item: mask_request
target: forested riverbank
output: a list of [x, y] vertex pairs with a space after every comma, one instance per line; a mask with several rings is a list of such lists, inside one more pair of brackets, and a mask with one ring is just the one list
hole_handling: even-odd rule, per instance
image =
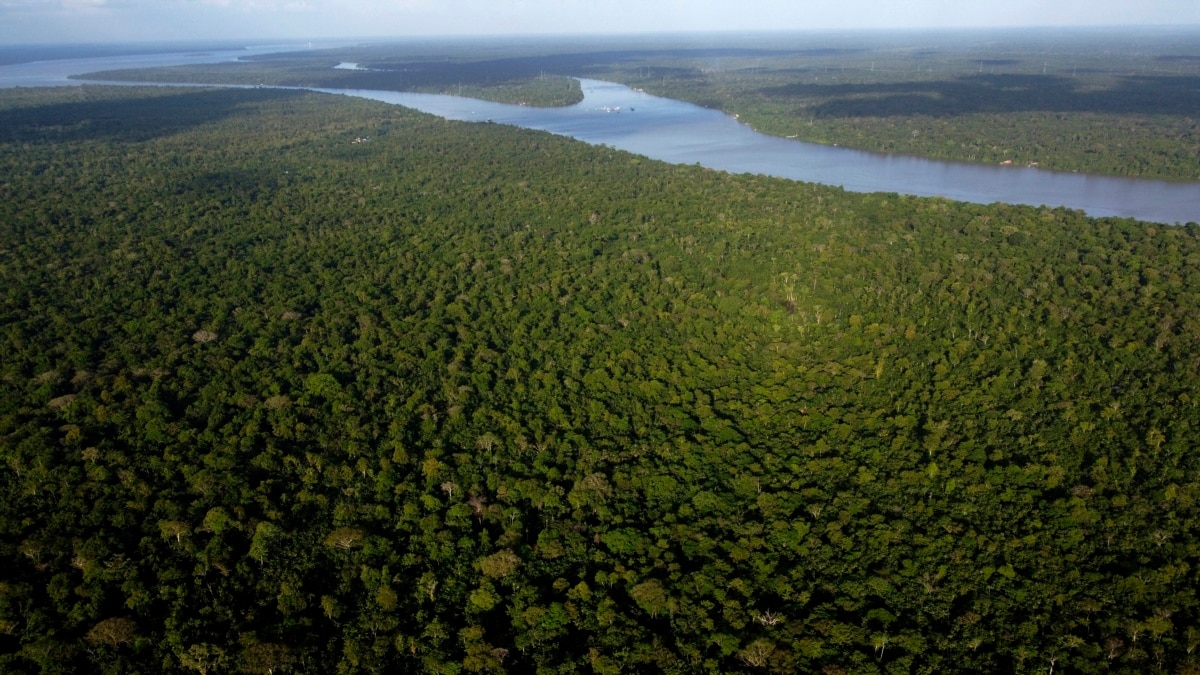
[[300, 91], [91, 87], [10, 91], [0, 103], [0, 421], [0, 668], [8, 672], [626, 672], [1195, 672], [1200, 635], [1200, 493], [1196, 393], [1200, 377], [1200, 231], [1042, 209], [873, 194], [663, 164], [535, 131], [449, 122], [393, 106]]

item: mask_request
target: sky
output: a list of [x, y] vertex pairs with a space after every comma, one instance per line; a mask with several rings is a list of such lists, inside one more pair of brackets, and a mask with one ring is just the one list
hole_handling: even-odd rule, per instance
[[287, 38], [360, 38], [459, 35], [601, 34], [663, 32], [1047, 26], [1200, 25], [1200, 0], [827, 0], [0, 0], [0, 45], [55, 43]]

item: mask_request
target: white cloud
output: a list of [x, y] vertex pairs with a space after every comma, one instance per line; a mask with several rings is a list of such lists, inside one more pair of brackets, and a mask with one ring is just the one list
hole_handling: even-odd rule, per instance
[[317, 9], [317, 3], [300, 0], [193, 0], [199, 4], [246, 11], [313, 11]]
[[436, 3], [429, 0], [363, 0], [359, 1], [341, 0], [182, 0], [183, 4], [198, 4], [251, 12], [294, 11], [326, 13], [330, 15], [350, 13], [365, 15], [378, 15], [406, 11], [421, 7], [436, 7], [454, 3]]
[[69, 4], [68, 0], [0, 0], [0, 11], [11, 9], [27, 9], [31, 8], [56, 9], [65, 5]]

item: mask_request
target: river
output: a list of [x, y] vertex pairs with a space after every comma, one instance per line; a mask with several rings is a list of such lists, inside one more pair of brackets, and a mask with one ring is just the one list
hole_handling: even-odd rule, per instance
[[[725, 113], [636, 91], [613, 83], [581, 78], [584, 101], [564, 108], [540, 108], [489, 102], [453, 96], [370, 90], [316, 89], [321, 92], [356, 96], [410, 107], [450, 119], [482, 122], [489, 121], [547, 131], [673, 163], [694, 164], [735, 173], [752, 173], [839, 186], [855, 192], [893, 192], [981, 203], [1000, 202], [1074, 208], [1096, 217], [1117, 216], [1171, 224], [1200, 221], [1200, 183], [1134, 179], [1050, 171], [1033, 168], [960, 163], [818, 145], [758, 133]], [[0, 87], [81, 84], [68, 75], [112, 69], [226, 61], [253, 54], [283, 51], [279, 46], [194, 54], [164, 54], [81, 59], [0, 66]]]

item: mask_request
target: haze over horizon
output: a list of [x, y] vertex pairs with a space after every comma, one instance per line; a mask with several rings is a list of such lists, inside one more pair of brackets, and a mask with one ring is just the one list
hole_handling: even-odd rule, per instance
[[965, 3], [949, 0], [916, 0], [904, 4], [880, 0], [849, 0], [833, 5], [805, 1], [785, 5], [769, 0], [668, 0], [652, 3], [636, 0], [352, 0], [0, 0], [0, 45], [184, 40], [349, 38], [601, 33], [608, 34], [666, 32], [1030, 27], [1200, 25], [1200, 4], [1192, 0], [1151, 0], [1134, 4], [1124, 0], [1067, 0], [1052, 4], [1037, 0], [986, 1]]

